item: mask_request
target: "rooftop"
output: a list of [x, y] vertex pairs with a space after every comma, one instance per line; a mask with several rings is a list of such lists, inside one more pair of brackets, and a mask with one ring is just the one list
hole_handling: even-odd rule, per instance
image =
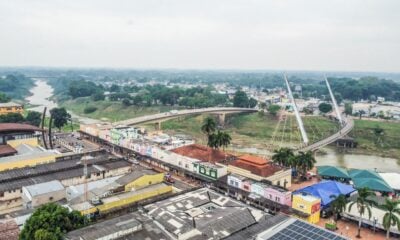
[[64, 190], [64, 187], [59, 180], [54, 180], [52, 181], [46, 182], [28, 186], [24, 186], [24, 187], [30, 195], [30, 197], [32, 197], [44, 194], [51, 192], [57, 191]]
[[222, 151], [213, 149], [209, 147], [204, 146], [197, 144], [191, 144], [189, 145], [184, 146], [171, 150], [171, 151], [180, 155], [207, 162], [223, 162], [227, 159], [232, 158], [233, 156]]
[[18, 226], [14, 220], [9, 220], [3, 219], [5, 220], [0, 220], [0, 240], [18, 240], [19, 233], [19, 229]]
[[70, 232], [65, 236], [66, 240], [91, 240], [98, 239], [105, 236], [119, 232], [126, 229], [138, 227], [142, 227], [136, 231], [120, 237], [119, 239], [146, 239], [151, 240], [172, 239], [160, 229], [158, 225], [156, 225], [152, 219], [145, 215], [138, 212], [135, 212], [124, 215], [108, 220], [99, 223], [93, 224], [87, 227], [77, 230]]
[[310, 224], [304, 221], [293, 218], [288, 218], [280, 223], [267, 229], [263, 233], [258, 234], [257, 239], [264, 240], [278, 240], [282, 239], [289, 240], [295, 240], [299, 239], [306, 240], [346, 240], [346, 238], [328, 230], [319, 227], [315, 225]]
[[268, 177], [273, 175], [277, 172], [282, 171], [284, 168], [281, 167], [276, 165], [269, 161], [260, 157], [248, 155], [245, 155], [240, 157], [235, 161], [230, 163], [232, 166], [244, 169], [251, 172], [253, 174], [263, 177]]
[[261, 211], [251, 208], [246, 205], [219, 194], [208, 189], [203, 188], [190, 192], [149, 205], [144, 208], [148, 210], [148, 214], [164, 227], [168, 232], [176, 237], [179, 236], [183, 239], [220, 239], [229, 236], [238, 231], [243, 230], [250, 226], [257, 223], [261, 218], [268, 215]]
[[[83, 174], [83, 166], [77, 164], [77, 159], [73, 158], [70, 160], [64, 160], [52, 163], [38, 165], [34, 167], [28, 167], [4, 171], [0, 172], [0, 192], [18, 189], [21, 189], [22, 187], [55, 180], [62, 180], [82, 176]], [[131, 167], [130, 163], [121, 159], [108, 159], [96, 158], [97, 163], [88, 165], [88, 173], [101, 173], [101, 168], [108, 170], [116, 169], [124, 167]]]
[[15, 123], [0, 123], [0, 133], [11, 132], [27, 132], [44, 131], [40, 128], [32, 125], [27, 124]]
[[17, 153], [17, 150], [12, 147], [11, 146], [7, 144], [8, 145], [0, 145], [0, 157], [12, 155]]
[[4, 103], [0, 103], [0, 107], [20, 107], [23, 105], [13, 102], [8, 102]]

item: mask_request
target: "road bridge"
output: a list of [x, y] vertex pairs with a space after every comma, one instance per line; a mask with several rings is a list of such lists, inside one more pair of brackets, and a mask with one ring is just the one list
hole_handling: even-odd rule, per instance
[[135, 125], [154, 122], [159, 123], [171, 119], [179, 117], [200, 114], [217, 114], [219, 117], [219, 121], [223, 122], [226, 114], [239, 113], [249, 113], [258, 112], [258, 110], [253, 108], [248, 108], [226, 107], [214, 107], [210, 108], [191, 109], [179, 110], [174, 110], [167, 112], [144, 116], [116, 122], [112, 124], [116, 126], [121, 125]]
[[330, 136], [312, 144], [299, 148], [298, 151], [306, 152], [309, 151], [315, 151], [342, 138], [346, 136], [354, 127], [354, 120], [351, 118], [346, 118], [342, 116], [342, 123], [341, 127], [338, 132], [337, 132]]

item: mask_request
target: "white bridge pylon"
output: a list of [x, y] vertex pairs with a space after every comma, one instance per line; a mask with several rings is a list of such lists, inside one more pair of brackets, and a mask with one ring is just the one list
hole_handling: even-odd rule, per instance
[[296, 104], [290, 87], [289, 83], [287, 79], [286, 74], [284, 74], [284, 80], [285, 80], [289, 95], [290, 98], [292, 103], [295, 114], [296, 119], [299, 126], [302, 138], [305, 145], [308, 145], [309, 141], [307, 134], [304, 128], [303, 122], [300, 115]]
[[324, 76], [327, 87], [331, 98], [331, 100], [333, 104], [333, 106], [335, 110], [336, 116], [341, 126], [343, 126], [343, 123], [339, 108], [338, 107], [336, 100], [332, 91], [330, 85], [326, 76]]

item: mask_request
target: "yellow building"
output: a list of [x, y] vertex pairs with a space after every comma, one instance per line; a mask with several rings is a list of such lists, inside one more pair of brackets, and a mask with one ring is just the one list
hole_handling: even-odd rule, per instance
[[40, 147], [37, 138], [25, 138], [27, 139], [8, 140], [7, 144], [18, 152], [16, 155], [8, 156], [0, 158], [0, 171], [1, 171], [29, 166], [34, 166], [38, 164], [53, 162], [55, 161], [56, 157], [60, 156], [60, 152], [53, 150], [46, 150]]
[[142, 189], [130, 191], [108, 197], [101, 199], [102, 204], [95, 206], [88, 202], [84, 202], [71, 206], [72, 209], [79, 211], [84, 215], [93, 214], [96, 212], [103, 213], [115, 210], [121, 208], [126, 207], [137, 202], [156, 197], [165, 194], [173, 192], [172, 186], [167, 185], [163, 183], [158, 183], [160, 184], [156, 184], [142, 188]]
[[7, 103], [0, 103], [0, 115], [2, 115], [10, 113], [23, 113], [23, 106], [19, 104], [13, 102], [9, 102]]
[[121, 177], [123, 178], [117, 180], [117, 182], [122, 184], [125, 185], [125, 191], [132, 191], [132, 189], [136, 189], [135, 190], [139, 189], [155, 184], [162, 183], [164, 179], [164, 173], [158, 173], [151, 170], [143, 170], [139, 171], [135, 171], [130, 174], [134, 175], [136, 176], [130, 176], [132, 180], [129, 181], [131, 182], [123, 183], [124, 177]]
[[292, 208], [302, 213], [308, 217], [300, 216], [296, 216], [303, 219], [309, 222], [314, 224], [319, 222], [320, 218], [320, 213], [321, 199], [315, 197], [310, 195], [300, 194], [295, 194], [293, 195], [292, 204]]

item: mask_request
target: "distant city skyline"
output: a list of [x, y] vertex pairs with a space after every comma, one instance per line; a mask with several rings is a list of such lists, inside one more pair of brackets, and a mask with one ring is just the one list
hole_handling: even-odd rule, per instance
[[313, 71], [386, 72], [400, 72], [400, 61], [397, 60], [400, 55], [400, 13], [400, 1], [396, 0], [282, 0], [278, 1], [244, 0], [197, 1], [187, 0], [158, 0], [134, 1], [122, 0], [110, 1], [98, 0], [74, 1], [54, 0], [30, 1], [17, 0], [13, 1], [0, 1], [0, 27], [1, 31], [0, 58], [0, 66], [34, 66], [96, 68], [169, 69], [286, 70]]

